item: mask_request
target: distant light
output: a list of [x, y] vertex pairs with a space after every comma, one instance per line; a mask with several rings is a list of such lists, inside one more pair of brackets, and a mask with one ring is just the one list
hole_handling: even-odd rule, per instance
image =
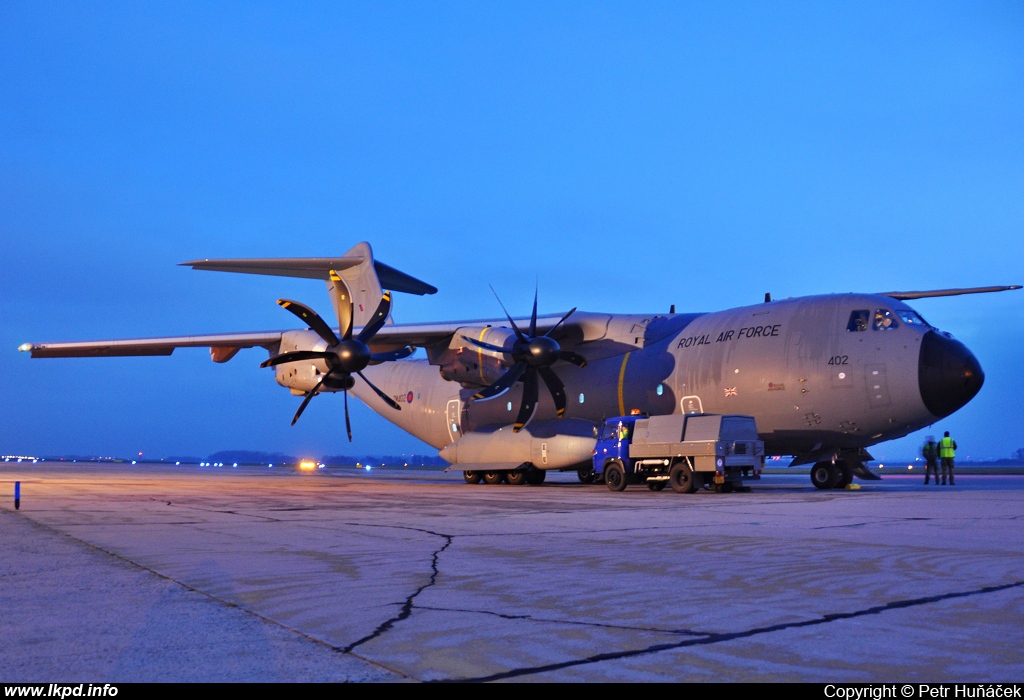
[[176, 463], [176, 465], [180, 465], [180, 461], [176, 461], [175, 465]]
[[302, 460], [299, 464], [299, 468], [302, 470], [311, 470], [316, 468], [317, 464], [315, 461], [309, 460]]
[[268, 463], [268, 468], [272, 468], [273, 466], [273, 465], [271, 462], [269, 465]]
[[237, 463], [232, 463], [234, 464], [231, 466], [236, 467], [239, 465]]
[[370, 465], [366, 465], [365, 468], [366, 471], [370, 471], [372, 468]]
[[134, 460], [132, 460], [131, 464], [134, 465], [136, 464], [136, 461]]
[[660, 383], [659, 383], [656, 390], [657, 395], [659, 396], [663, 395], [664, 391], [664, 385]]
[[884, 464], [879, 464], [879, 468], [884, 468]]
[[912, 470], [913, 468], [913, 466], [912, 465], [908, 465], [908, 470]]
[[580, 393], [579, 398], [579, 403], [582, 404], [584, 403], [585, 398], [584, 393]]

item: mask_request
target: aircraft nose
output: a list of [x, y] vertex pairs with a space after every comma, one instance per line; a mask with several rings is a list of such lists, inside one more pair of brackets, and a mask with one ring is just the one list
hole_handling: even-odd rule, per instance
[[919, 361], [919, 385], [923, 401], [928, 411], [939, 418], [950, 415], [970, 401], [980, 390], [984, 381], [984, 374], [978, 361], [965, 345], [945, 334], [933, 330], [926, 333], [922, 340]]

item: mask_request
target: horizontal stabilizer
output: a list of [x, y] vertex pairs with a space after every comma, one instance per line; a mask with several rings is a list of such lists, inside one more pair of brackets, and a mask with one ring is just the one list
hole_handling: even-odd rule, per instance
[[[363, 260], [363, 256], [343, 256], [326, 258], [268, 258], [246, 259], [212, 259], [196, 260], [180, 263], [181, 266], [189, 266], [193, 269], [314, 279], [330, 280], [330, 270], [342, 271], [359, 265]], [[374, 269], [383, 288], [406, 293], [420, 295], [433, 294], [437, 292], [437, 288], [383, 263], [379, 261], [374, 261]]]
[[890, 292], [879, 293], [880, 296], [885, 296], [900, 300], [907, 300], [936, 297], [954, 296], [958, 295], [984, 293], [1021, 289], [1022, 285], [1012, 285], [1008, 286], [993, 286], [969, 288], [957, 288], [937, 290]]

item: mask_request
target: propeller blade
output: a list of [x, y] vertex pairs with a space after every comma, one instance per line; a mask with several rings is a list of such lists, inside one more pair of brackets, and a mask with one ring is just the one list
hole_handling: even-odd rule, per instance
[[415, 348], [411, 346], [406, 346], [406, 347], [398, 350], [389, 352], [375, 353], [371, 355], [371, 364], [375, 364], [388, 361], [403, 359], [413, 354]]
[[291, 424], [293, 427], [311, 400], [313, 396], [315, 396], [327, 379], [333, 372], [332, 370], [326, 373], [312, 390], [306, 394], [304, 399], [293, 418]]
[[395, 401], [381, 390], [360, 372], [356, 372], [378, 396], [391, 407], [396, 410], [401, 410], [401, 406]]
[[563, 416], [566, 408], [566, 395], [564, 385], [555, 373], [549, 367], [539, 367], [538, 370], [541, 377], [544, 381], [552, 395], [557, 410], [557, 414], [560, 419]]
[[385, 291], [381, 300], [374, 314], [358, 335], [357, 340], [366, 343], [376, 334], [385, 323], [390, 312], [391, 306], [391, 295], [390, 291]]
[[330, 328], [317, 313], [310, 308], [298, 302], [284, 299], [279, 299], [277, 303], [287, 310], [294, 314], [304, 321], [313, 330], [330, 345], [337, 345], [340, 341]]
[[327, 359], [332, 353], [317, 351], [293, 351], [280, 354], [270, 358], [259, 365], [262, 368], [271, 367], [285, 363], [298, 361], [318, 359]]
[[471, 338], [463, 335], [459, 335], [462, 339], [469, 343], [484, 349], [495, 352], [506, 354], [511, 354], [512, 350], [511, 349], [507, 349], [480, 341]]
[[350, 421], [349, 416], [348, 401], [347, 397], [348, 391], [345, 389], [344, 393], [345, 423], [349, 442], [352, 443], [352, 434]]
[[535, 295], [532, 312], [529, 330], [529, 337], [532, 338], [536, 336], [537, 315], [538, 295], [538, 290], [535, 284]]
[[578, 309], [575, 307], [568, 312], [550, 329], [545, 334], [545, 336], [550, 336], [552, 332], [556, 329]]
[[517, 362], [493, 384], [481, 390], [471, 398], [475, 399], [473, 400], [490, 398], [502, 393], [514, 384], [522, 375], [526, 371], [527, 365], [524, 361]]
[[343, 340], [351, 339], [354, 313], [353, 302], [348, 287], [338, 273], [334, 270], [329, 270], [329, 277], [337, 316], [339, 323], [339, 329]]
[[529, 422], [533, 415], [537, 406], [538, 398], [538, 387], [537, 372], [536, 368], [529, 368], [526, 372], [524, 378], [524, 387], [521, 405], [513, 428], [513, 432], [518, 432]]
[[529, 341], [512, 319], [506, 308], [504, 306], [493, 287], [489, 285], [492, 291], [499, 303], [519, 340], [525, 343]]
[[586, 367], [587, 361], [585, 357], [577, 353], [570, 351], [558, 351], [558, 359], [566, 361], [581, 367]]

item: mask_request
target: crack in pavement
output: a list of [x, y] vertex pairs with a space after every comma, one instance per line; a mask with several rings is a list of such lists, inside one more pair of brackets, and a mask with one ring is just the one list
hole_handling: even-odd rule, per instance
[[789, 623], [781, 623], [737, 632], [710, 634], [703, 638], [651, 645], [644, 648], [598, 654], [588, 657], [538, 666], [514, 669], [489, 675], [470, 678], [454, 678], [431, 682], [485, 682], [501, 680], [612, 660], [635, 657], [658, 652], [696, 646], [703, 646], [786, 630], [816, 626], [836, 621], [883, 613], [888, 611], [919, 606], [942, 601], [1007, 590], [1024, 586], [1024, 580], [1011, 583], [984, 587], [978, 589], [896, 601], [852, 612], [827, 614], [815, 619]]
[[381, 662], [353, 652], [304, 631], [295, 628], [246, 606], [203, 590], [116, 552], [49, 525], [25, 516], [25, 521], [35, 526], [126, 563], [216, 602], [228, 607], [239, 610], [265, 622], [274, 625], [338, 653], [348, 654], [365, 662], [404, 678], [410, 678], [409, 674]]
[[433, 552], [430, 579], [405, 599], [398, 614], [379, 625], [374, 631], [360, 639], [340, 649], [347, 653], [352, 653], [354, 649], [361, 645], [378, 638], [389, 630], [397, 623], [408, 618], [412, 613], [415, 599], [425, 590], [434, 585], [439, 574], [438, 562], [440, 555], [453, 543], [453, 536], [424, 529], [398, 526], [377, 525], [372, 527], [378, 527], [394, 529], [404, 529], [423, 533], [442, 538], [445, 540], [444, 544]]
[[572, 625], [646, 632], [674, 635], [680, 635], [701, 637], [710, 636], [712, 632], [683, 629], [670, 629], [624, 625], [538, 617], [526, 614], [520, 615], [514, 615], [485, 610], [424, 606], [420, 605], [416, 609], [441, 612], [452, 612], [487, 615], [509, 620], [525, 620], [536, 622]]

